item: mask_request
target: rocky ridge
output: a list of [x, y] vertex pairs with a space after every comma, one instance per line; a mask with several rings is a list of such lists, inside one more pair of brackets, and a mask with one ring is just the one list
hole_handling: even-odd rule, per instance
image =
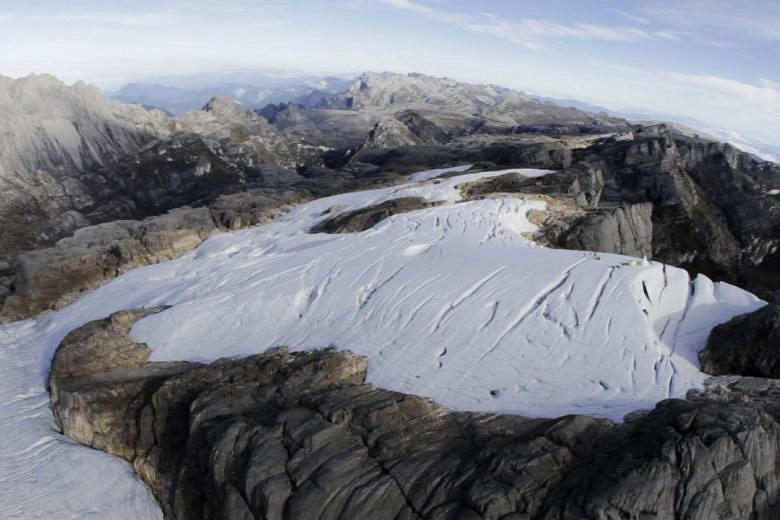
[[652, 411], [633, 414], [621, 425], [580, 415], [544, 420], [504, 415], [451, 412], [425, 399], [379, 389], [364, 383], [366, 361], [349, 353], [330, 350], [294, 353], [284, 349], [242, 359], [219, 360], [211, 364], [148, 362], [149, 348], [128, 338], [129, 327], [138, 319], [160, 309], [123, 311], [76, 329], [63, 340], [53, 361], [50, 383], [55, 416], [64, 433], [81, 442], [128, 459], [160, 501], [167, 518], [531, 518], [535, 519], [676, 517], [703, 518], [772, 518], [778, 514], [780, 429], [778, 381], [737, 377], [712, 379], [704, 389], [690, 392], [687, 400], [663, 400]]
[[20, 319], [66, 305], [84, 291], [92, 288], [133, 268], [169, 260], [194, 248], [215, 233], [263, 223], [273, 219], [293, 206], [307, 199], [302, 195], [294, 192], [264, 194], [256, 192], [221, 196], [209, 207], [190, 208], [181, 207], [162, 215], [139, 220], [118, 220], [77, 230], [73, 236], [62, 239], [52, 247], [24, 253], [17, 258], [13, 276], [0, 277], [0, 321]]
[[[483, 189], [511, 193], [534, 193], [574, 201], [577, 208], [544, 218], [548, 243], [562, 247], [643, 255], [747, 287], [769, 300], [780, 282], [777, 274], [780, 264], [777, 195], [780, 167], [758, 161], [733, 147], [679, 132], [667, 126], [633, 127], [621, 120], [595, 119], [600, 123], [576, 129], [568, 124], [585, 124], [592, 115], [537, 102], [516, 91], [418, 75], [367, 75], [317, 110], [294, 105], [247, 113], [234, 99], [215, 98], [201, 110], [170, 119], [160, 112], [107, 100], [95, 89], [79, 83], [69, 87], [49, 76], [0, 81], [4, 124], [24, 129], [5, 142], [0, 182], [4, 195], [0, 210], [6, 224], [0, 232], [0, 301], [27, 286], [21, 264], [32, 265], [19, 255], [42, 247], [60, 250], [75, 241], [56, 242], [85, 227], [118, 220], [141, 220], [182, 207], [218, 207], [221, 214], [239, 214], [257, 189], [272, 198], [293, 191], [304, 199], [395, 181], [399, 174], [469, 162], [477, 168], [530, 167], [562, 170], [554, 178]], [[75, 281], [69, 293], [95, 284], [70, 274], [61, 278]], [[225, 226], [231, 229], [263, 220], [237, 218]], [[5, 320], [30, 315], [6, 310], [2, 313]], [[28, 308], [48, 308], [55, 302], [42, 300]], [[533, 129], [532, 121], [553, 123]]]

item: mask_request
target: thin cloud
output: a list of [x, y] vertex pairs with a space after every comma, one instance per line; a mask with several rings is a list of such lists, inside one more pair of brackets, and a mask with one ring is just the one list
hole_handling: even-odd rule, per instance
[[541, 19], [532, 19], [528, 18], [517, 21], [502, 20], [489, 13], [482, 13], [482, 19], [478, 20], [471, 16], [461, 13], [447, 13], [433, 7], [411, 0], [379, 0], [383, 3], [395, 8], [417, 13], [436, 20], [456, 24], [473, 32], [488, 34], [511, 41], [533, 50], [543, 50], [549, 41], [568, 39], [616, 42], [636, 42], [655, 39], [678, 40], [682, 33], [671, 31], [650, 31], [630, 26], [588, 24], [584, 23], [564, 24]]
[[704, 75], [677, 73], [665, 73], [671, 78], [704, 89], [709, 93], [720, 97], [725, 101], [748, 107], [761, 112], [780, 112], [780, 85], [768, 80], [761, 80], [758, 85], [749, 84], [728, 78], [710, 75]]
[[436, 10], [430, 7], [414, 2], [410, 0], [380, 0], [384, 3], [391, 6], [396, 8], [420, 13], [425, 14], [435, 14]]
[[495, 21], [490, 23], [470, 24], [466, 27], [475, 32], [484, 33], [503, 38], [535, 50], [544, 48], [545, 42], [549, 40], [568, 39], [590, 40], [619, 42], [636, 42], [654, 38], [654, 35], [643, 30], [628, 27], [581, 24], [567, 25], [536, 19], [525, 19], [518, 22]]
[[626, 11], [619, 9], [611, 8], [609, 11], [622, 17], [633, 22], [645, 25], [649, 23], [649, 20], [645, 17]]
[[725, 31], [730, 34], [738, 33], [749, 39], [770, 40], [780, 40], [780, 3], [774, 2], [762, 2], [759, 9], [747, 3], [719, 0], [676, 0], [672, 3], [668, 2], [666, 6], [660, 6], [656, 4], [647, 7], [643, 14], [649, 18], [693, 30]]

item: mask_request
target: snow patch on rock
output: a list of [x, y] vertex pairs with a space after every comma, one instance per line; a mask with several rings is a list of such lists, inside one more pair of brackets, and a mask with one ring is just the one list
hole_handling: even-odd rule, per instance
[[[154, 359], [209, 361], [220, 357], [259, 353], [278, 344], [304, 349], [333, 345], [368, 356], [370, 382], [386, 388], [426, 396], [457, 410], [496, 411], [549, 417], [575, 412], [619, 419], [626, 413], [669, 397], [682, 397], [687, 390], [701, 384], [705, 376], [698, 369], [697, 355], [713, 325], [761, 307], [764, 303], [743, 290], [699, 276], [693, 283], [684, 270], [623, 256], [542, 248], [522, 235], [537, 228], [525, 216], [530, 209], [545, 209], [545, 202], [518, 197], [462, 202], [457, 185], [504, 172], [482, 172], [324, 198], [301, 206], [273, 223], [211, 238], [194, 251], [175, 260], [134, 270], [89, 293], [67, 308], [38, 319], [0, 326], [0, 517], [73, 518], [89, 514], [113, 518], [162, 518], [156, 503], [126, 463], [108, 455], [76, 445], [54, 431], [45, 384], [52, 354], [64, 335], [80, 325], [122, 309], [168, 304], [172, 308], [137, 322], [133, 336], [151, 346]], [[308, 233], [313, 225], [337, 212], [361, 208], [403, 196], [419, 196], [446, 204], [392, 216], [364, 232], [340, 235]], [[550, 172], [522, 170], [523, 175], [541, 175]]]

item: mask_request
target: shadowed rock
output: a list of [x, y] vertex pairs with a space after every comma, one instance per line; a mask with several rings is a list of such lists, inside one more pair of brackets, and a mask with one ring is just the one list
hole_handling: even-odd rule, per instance
[[725, 323], [718, 325], [711, 331], [706, 348], [699, 355], [702, 371], [714, 375], [738, 374], [748, 376], [771, 378], [780, 378], [780, 305], [770, 304], [754, 312], [738, 316]]
[[61, 240], [53, 247], [25, 253], [19, 256], [9, 270], [7, 294], [0, 294], [0, 322], [32, 316], [48, 309], [60, 307], [68, 303], [80, 293], [133, 268], [169, 260], [193, 249], [217, 231], [244, 227], [269, 221], [304, 199], [303, 195], [293, 192], [284, 192], [268, 195], [258, 191], [219, 196], [209, 208], [179, 208], [166, 214], [141, 220], [119, 220], [77, 230], [73, 236]]
[[364, 231], [371, 228], [383, 220], [393, 215], [431, 207], [437, 205], [421, 197], [404, 197], [386, 201], [372, 206], [338, 214], [321, 222], [310, 229], [310, 233], [348, 233]]
[[778, 461], [780, 429], [776, 420], [780, 401], [780, 382], [747, 378], [717, 379], [685, 400], [666, 400], [649, 413], [636, 413], [623, 424], [581, 416], [540, 420], [508, 415], [451, 412], [423, 398], [384, 390], [365, 383], [366, 363], [362, 357], [333, 350], [298, 352], [281, 349], [242, 359], [219, 360], [207, 365], [191, 363], [148, 363], [149, 349], [126, 335], [135, 320], [160, 309], [124, 311], [82, 326], [65, 337], [54, 359], [50, 383], [55, 416], [64, 433], [81, 442], [128, 459], [158, 498], [168, 518], [188, 519], [409, 518], [561, 519], [674, 518], [770, 519], [780, 514]]

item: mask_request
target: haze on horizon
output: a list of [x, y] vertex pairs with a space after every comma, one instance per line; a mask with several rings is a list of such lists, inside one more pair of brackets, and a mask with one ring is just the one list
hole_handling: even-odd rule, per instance
[[736, 3], [723, 0], [638, 0], [631, 2], [608, 0], [553, 0], [548, 2], [441, 0], [308, 0], [292, 3], [274, 0], [139, 1], [131, 4], [112, 0], [36, 1], [23, 4], [0, 0], [0, 74], [15, 77], [36, 73], [51, 73], [68, 82], [83, 80], [110, 90], [127, 82], [152, 77], [239, 70], [274, 70], [278, 72], [353, 75], [364, 70], [425, 73], [478, 83], [493, 83], [547, 96], [576, 99], [615, 109], [632, 109], [688, 117], [758, 142], [780, 146], [780, 3], [768, 0]]

